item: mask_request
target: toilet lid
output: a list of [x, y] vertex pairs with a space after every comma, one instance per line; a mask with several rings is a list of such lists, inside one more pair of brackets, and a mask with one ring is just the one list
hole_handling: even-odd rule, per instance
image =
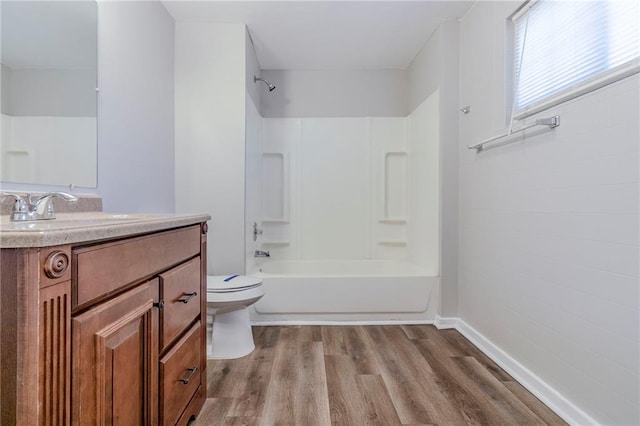
[[226, 275], [222, 276], [207, 276], [207, 292], [229, 292], [249, 289], [261, 285], [262, 281], [261, 279], [253, 276], [233, 275]]

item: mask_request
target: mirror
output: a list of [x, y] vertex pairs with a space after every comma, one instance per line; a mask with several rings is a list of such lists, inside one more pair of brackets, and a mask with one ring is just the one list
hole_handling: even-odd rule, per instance
[[4, 182], [91, 187], [97, 187], [97, 3], [93, 0], [69, 1], [4, 1], [0, 1], [1, 26], [1, 92], [0, 179]]

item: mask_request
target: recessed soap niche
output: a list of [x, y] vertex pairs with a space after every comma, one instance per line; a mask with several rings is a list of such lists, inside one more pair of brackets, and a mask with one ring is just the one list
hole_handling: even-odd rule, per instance
[[263, 187], [262, 196], [262, 222], [288, 222], [290, 213], [290, 167], [288, 153], [266, 152], [261, 155], [262, 163], [262, 183]]
[[383, 191], [381, 210], [381, 221], [389, 223], [401, 223], [406, 222], [407, 196], [407, 152], [386, 152], [383, 157], [382, 166], [383, 171], [382, 175], [383, 179], [382, 183]]

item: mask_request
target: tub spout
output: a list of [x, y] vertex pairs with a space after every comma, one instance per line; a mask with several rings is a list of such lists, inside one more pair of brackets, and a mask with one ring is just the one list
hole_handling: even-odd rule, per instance
[[255, 250], [254, 257], [270, 257], [270, 255], [269, 251]]

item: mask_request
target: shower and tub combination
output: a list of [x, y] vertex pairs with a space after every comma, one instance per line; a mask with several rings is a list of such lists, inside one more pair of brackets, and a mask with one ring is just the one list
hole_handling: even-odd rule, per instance
[[[176, 146], [185, 147], [176, 152], [176, 205], [181, 209], [210, 211], [213, 218], [207, 243], [209, 356], [227, 358], [246, 355], [253, 347], [250, 324], [352, 322], [432, 322], [439, 307], [440, 195], [440, 158], [439, 103], [437, 91], [406, 116], [368, 117], [282, 117], [261, 115], [257, 106], [266, 98], [285, 107], [292, 93], [291, 81], [278, 78], [279, 73], [252, 71], [247, 78], [247, 61], [221, 61], [217, 54], [230, 53], [223, 49], [213, 55], [205, 44], [200, 43], [203, 27], [197, 31], [176, 33], [177, 51], [191, 52], [176, 62], [176, 103], [186, 107], [176, 109]], [[211, 28], [211, 39], [227, 40], [218, 36], [221, 32], [233, 37], [235, 27]], [[222, 91], [229, 104], [219, 103], [214, 93]], [[246, 49], [248, 39], [243, 27], [239, 39]], [[327, 90], [319, 84], [312, 89]], [[244, 103], [236, 98], [242, 92]], [[400, 115], [406, 110], [393, 108]]]
[[265, 294], [251, 309], [252, 323], [317, 323], [351, 321], [365, 322], [429, 322], [434, 320], [439, 304], [439, 134], [438, 91], [406, 117], [285, 118], [261, 117], [250, 99], [247, 103], [246, 219], [257, 224], [247, 224], [247, 273], [259, 277], [263, 283]]

